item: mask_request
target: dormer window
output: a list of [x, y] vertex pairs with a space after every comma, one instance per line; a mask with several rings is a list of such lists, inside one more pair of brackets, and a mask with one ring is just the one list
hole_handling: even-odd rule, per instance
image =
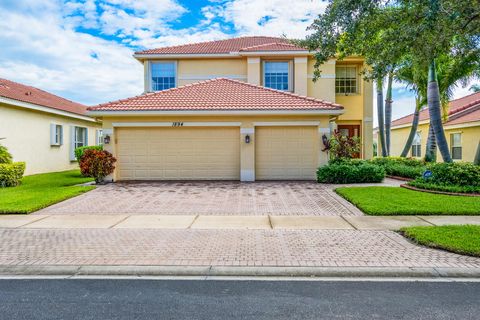
[[289, 61], [265, 61], [263, 66], [264, 72], [264, 86], [269, 88], [286, 91], [292, 91], [290, 65]]
[[150, 62], [150, 73], [151, 87], [151, 91], [159, 91], [176, 87], [176, 63], [172, 61], [167, 62], [161, 61], [163, 62]]

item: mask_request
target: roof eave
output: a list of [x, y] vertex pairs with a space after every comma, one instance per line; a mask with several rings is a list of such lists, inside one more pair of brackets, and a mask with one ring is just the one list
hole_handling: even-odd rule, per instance
[[139, 116], [162, 115], [195, 115], [199, 116], [222, 115], [340, 115], [344, 113], [344, 109], [335, 109], [331, 110], [325, 109], [314, 109], [310, 110], [180, 110], [182, 111], [176, 110], [136, 110], [128, 111], [124, 110], [116, 111], [108, 110], [110, 111], [92, 110], [87, 111], [87, 115], [94, 117], [113, 116]]

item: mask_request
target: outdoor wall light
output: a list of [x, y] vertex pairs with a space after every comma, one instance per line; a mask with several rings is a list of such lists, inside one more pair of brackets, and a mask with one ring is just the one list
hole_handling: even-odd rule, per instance
[[103, 138], [103, 142], [104, 144], [108, 144], [110, 143], [110, 139], [111, 139], [109, 135], [107, 135]]
[[245, 143], [249, 144], [250, 142], [250, 136], [247, 134], [245, 137]]

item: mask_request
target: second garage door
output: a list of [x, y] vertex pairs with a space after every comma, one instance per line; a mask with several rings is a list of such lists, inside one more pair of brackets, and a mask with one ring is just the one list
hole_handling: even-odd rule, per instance
[[186, 127], [172, 128], [117, 128], [118, 179], [123, 180], [240, 180], [240, 137], [239, 128], [220, 128], [215, 127], [197, 128]]
[[255, 132], [255, 159], [256, 165], [255, 170], [256, 180], [314, 180], [318, 161], [319, 148], [317, 127], [311, 126], [299, 127], [293, 126], [291, 127], [256, 127]]

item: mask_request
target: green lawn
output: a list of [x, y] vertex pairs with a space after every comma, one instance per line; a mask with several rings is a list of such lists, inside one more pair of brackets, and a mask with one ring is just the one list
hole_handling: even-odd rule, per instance
[[444, 249], [453, 252], [480, 257], [480, 225], [447, 225], [449, 226], [414, 227], [402, 228], [401, 231], [405, 236], [420, 244], [431, 247]]
[[74, 185], [92, 181], [91, 178], [82, 177], [78, 170], [67, 171], [26, 176], [22, 179], [22, 184], [16, 187], [0, 188], [0, 213], [29, 213], [78, 195], [82, 193], [86, 192], [95, 188], [94, 186], [74, 186]]
[[455, 196], [435, 194], [410, 190], [398, 187], [343, 187], [336, 189], [337, 193], [355, 205], [366, 214], [373, 215], [480, 215], [480, 197]]

